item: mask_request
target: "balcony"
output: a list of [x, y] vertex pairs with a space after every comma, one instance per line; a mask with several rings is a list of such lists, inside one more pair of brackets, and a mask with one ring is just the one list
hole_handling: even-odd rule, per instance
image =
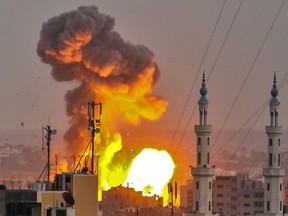
[[282, 132], [282, 126], [266, 126], [266, 133], [269, 134], [281, 134]]
[[194, 129], [196, 133], [211, 133], [212, 129], [212, 125], [195, 125]]
[[192, 167], [191, 172], [193, 176], [214, 176], [215, 172], [215, 168], [213, 167]]
[[277, 168], [264, 168], [263, 171], [263, 176], [267, 177], [271, 176], [280, 177], [285, 176], [285, 169]]

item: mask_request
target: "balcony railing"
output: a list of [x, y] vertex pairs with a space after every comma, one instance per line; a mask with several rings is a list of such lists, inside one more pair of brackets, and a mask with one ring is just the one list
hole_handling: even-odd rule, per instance
[[285, 169], [277, 168], [264, 168], [263, 171], [263, 175], [266, 176], [280, 176], [278, 177], [282, 176], [285, 176]]
[[266, 126], [266, 133], [271, 134], [281, 134], [282, 132], [282, 126]]
[[194, 128], [196, 133], [199, 132], [207, 133], [211, 133], [212, 129], [212, 125], [195, 125], [195, 127]]
[[215, 173], [215, 168], [213, 167], [193, 167], [191, 171], [191, 174], [194, 176], [213, 176]]

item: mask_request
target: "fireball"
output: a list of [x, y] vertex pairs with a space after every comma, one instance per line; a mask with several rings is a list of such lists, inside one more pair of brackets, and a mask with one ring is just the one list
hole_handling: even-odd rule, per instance
[[123, 184], [123, 186], [133, 188], [137, 191], [141, 191], [144, 196], [162, 195], [162, 191], [172, 177], [174, 169], [174, 163], [171, 157], [167, 152], [163, 150], [159, 151], [155, 149], [148, 149], [141, 150], [141, 152], [133, 161], [127, 178]]

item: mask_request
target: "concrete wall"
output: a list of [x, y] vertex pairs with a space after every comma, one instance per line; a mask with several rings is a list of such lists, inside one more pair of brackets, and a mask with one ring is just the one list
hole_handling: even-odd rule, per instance
[[92, 175], [74, 174], [72, 180], [72, 186], [73, 184], [72, 191], [71, 191], [75, 201], [75, 206], [74, 204], [75, 211], [75, 215], [80, 216], [90, 215], [97, 216], [98, 208], [98, 186], [97, 177], [96, 175]]
[[65, 205], [65, 202], [62, 196], [63, 191], [40, 191], [38, 192], [37, 193], [37, 202], [40, 202], [41, 204], [41, 216], [45, 216], [45, 209], [49, 208], [50, 207], [59, 207], [62, 201]]

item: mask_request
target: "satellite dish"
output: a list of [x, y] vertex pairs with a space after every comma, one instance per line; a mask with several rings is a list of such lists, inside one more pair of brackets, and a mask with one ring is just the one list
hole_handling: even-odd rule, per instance
[[57, 134], [57, 130], [55, 129], [54, 129], [50, 132], [54, 135]]
[[64, 192], [63, 191], [62, 196], [65, 201], [69, 206], [73, 206], [75, 203], [75, 201], [73, 197], [70, 193], [66, 192]]

